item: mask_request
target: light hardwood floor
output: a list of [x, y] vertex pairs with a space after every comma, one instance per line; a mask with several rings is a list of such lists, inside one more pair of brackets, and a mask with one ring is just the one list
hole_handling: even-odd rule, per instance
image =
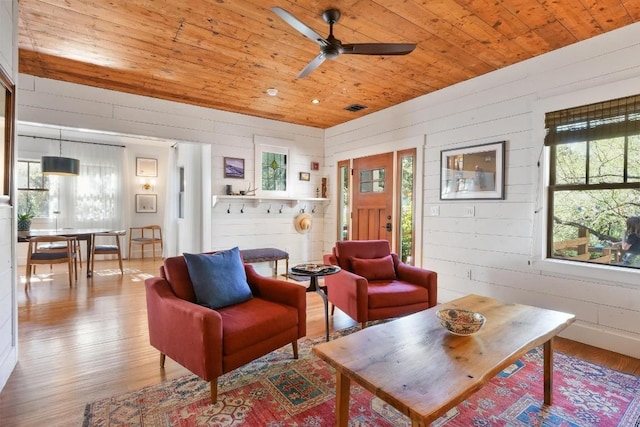
[[[159, 368], [159, 354], [148, 343], [144, 279], [157, 274], [161, 260], [124, 261], [125, 275], [120, 276], [116, 261], [97, 261], [93, 278], [87, 280], [84, 268], [75, 287], [69, 289], [65, 270], [56, 265], [51, 275], [47, 267], [38, 267], [38, 279], [34, 280], [29, 291], [25, 292], [23, 282], [19, 287], [18, 297], [19, 311], [19, 362], [0, 396], [0, 426], [78, 426], [82, 424], [84, 407], [87, 403], [187, 374], [186, 370], [168, 359], [164, 371]], [[562, 339], [557, 339], [557, 349], [621, 370], [640, 375], [640, 360]], [[310, 338], [324, 335], [324, 318], [322, 301], [316, 293], [308, 293], [307, 298], [308, 307], [307, 333]], [[356, 323], [337, 310], [330, 324], [331, 329], [343, 329]], [[24, 268], [20, 267], [19, 275], [24, 279]]]

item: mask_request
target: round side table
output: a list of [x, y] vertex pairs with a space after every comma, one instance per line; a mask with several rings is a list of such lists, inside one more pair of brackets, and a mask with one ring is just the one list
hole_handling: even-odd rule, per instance
[[328, 307], [327, 290], [325, 286], [320, 286], [318, 282], [318, 277], [326, 276], [338, 273], [342, 269], [339, 267], [334, 265], [320, 264], [302, 264], [294, 266], [290, 269], [289, 273], [295, 275], [306, 276], [310, 278], [310, 285], [307, 289], [307, 292], [315, 292], [319, 294], [323, 300], [324, 305], [326, 341], [329, 341], [329, 326]]

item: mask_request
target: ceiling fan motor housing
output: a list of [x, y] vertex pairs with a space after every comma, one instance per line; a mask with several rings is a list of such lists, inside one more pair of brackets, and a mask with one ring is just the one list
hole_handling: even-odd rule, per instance
[[327, 39], [329, 44], [321, 47], [322, 52], [327, 59], [336, 59], [344, 50], [341, 41], [330, 35]]

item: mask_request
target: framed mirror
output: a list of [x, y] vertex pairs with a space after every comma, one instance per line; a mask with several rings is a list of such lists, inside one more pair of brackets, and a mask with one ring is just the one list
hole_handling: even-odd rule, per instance
[[0, 154], [0, 201], [7, 203], [12, 203], [11, 196], [14, 137], [14, 132], [13, 132], [15, 108], [14, 90], [15, 88], [9, 77], [0, 66], [0, 128], [3, 130], [0, 133], [0, 141], [1, 145]]

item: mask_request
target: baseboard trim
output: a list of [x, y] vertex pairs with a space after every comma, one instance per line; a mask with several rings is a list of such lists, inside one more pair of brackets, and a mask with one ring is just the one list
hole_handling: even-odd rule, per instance
[[568, 328], [563, 331], [559, 336], [596, 347], [601, 348], [635, 358], [640, 359], [640, 340], [636, 337], [626, 334], [622, 331], [610, 329], [606, 329], [595, 325], [579, 321], [577, 321]]

